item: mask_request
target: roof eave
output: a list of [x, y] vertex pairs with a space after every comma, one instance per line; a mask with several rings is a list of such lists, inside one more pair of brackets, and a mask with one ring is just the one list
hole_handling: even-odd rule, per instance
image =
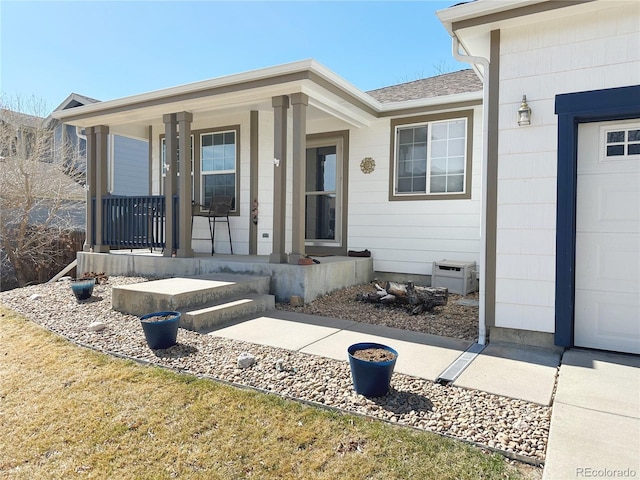
[[451, 34], [451, 25], [456, 22], [469, 19], [506, 11], [516, 8], [537, 3], [541, 3], [548, 0], [506, 0], [498, 2], [494, 1], [478, 0], [480, 1], [471, 2], [454, 6], [436, 11], [436, 15]]
[[324, 79], [374, 110], [380, 110], [381, 104], [374, 99], [314, 60], [304, 60], [296, 62], [211, 79], [122, 98], [78, 107], [71, 109], [53, 112], [52, 116], [63, 121], [81, 115], [85, 116], [93, 114], [97, 116], [106, 111], [138, 104], [165, 99], [170, 102], [171, 98], [181, 95], [211, 89], [243, 84], [243, 83], [304, 72], [312, 73]]

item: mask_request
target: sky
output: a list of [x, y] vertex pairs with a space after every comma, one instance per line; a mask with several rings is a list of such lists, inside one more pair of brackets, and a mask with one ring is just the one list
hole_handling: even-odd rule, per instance
[[364, 91], [466, 68], [467, 64], [455, 62], [451, 54], [451, 39], [434, 12], [452, 6], [456, 1], [247, 1], [180, 1], [63, 1], [0, 1], [0, 90], [5, 102], [34, 97], [52, 111], [73, 92], [104, 101], [208, 79], [312, 58]]

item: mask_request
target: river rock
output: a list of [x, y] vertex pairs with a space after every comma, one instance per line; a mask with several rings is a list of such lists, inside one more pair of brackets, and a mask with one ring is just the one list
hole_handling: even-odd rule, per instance
[[237, 363], [238, 367], [245, 369], [250, 367], [256, 363], [256, 357], [252, 354], [248, 352], [244, 352], [239, 355], [237, 359]]

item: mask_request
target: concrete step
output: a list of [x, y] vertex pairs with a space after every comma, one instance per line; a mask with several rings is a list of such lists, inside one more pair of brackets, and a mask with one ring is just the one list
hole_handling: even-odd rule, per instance
[[209, 304], [226, 298], [237, 297], [252, 293], [269, 294], [271, 277], [236, 274], [225, 274], [221, 273], [190, 277], [170, 278], [128, 285], [113, 287], [112, 292], [112, 309], [128, 314], [141, 315], [157, 311], [166, 311], [183, 310]]
[[239, 297], [229, 298], [218, 302], [200, 307], [195, 310], [187, 310], [183, 311], [180, 323], [181, 328], [197, 331], [201, 331], [210, 329], [225, 322], [249, 315], [274, 309], [275, 307], [275, 296], [266, 294], [249, 294]]

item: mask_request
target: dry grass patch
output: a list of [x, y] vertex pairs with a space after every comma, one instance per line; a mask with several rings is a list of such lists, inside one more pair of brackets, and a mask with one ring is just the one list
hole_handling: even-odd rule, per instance
[[503, 457], [428, 433], [394, 427], [380, 422], [311, 407], [276, 397], [110, 357], [75, 346], [16, 315], [0, 308], [0, 379], [0, 478], [146, 478], [252, 478], [269, 479], [306, 478], [373, 478], [388, 479], [425, 478], [436, 479], [521, 478], [535, 472], [513, 468]]

